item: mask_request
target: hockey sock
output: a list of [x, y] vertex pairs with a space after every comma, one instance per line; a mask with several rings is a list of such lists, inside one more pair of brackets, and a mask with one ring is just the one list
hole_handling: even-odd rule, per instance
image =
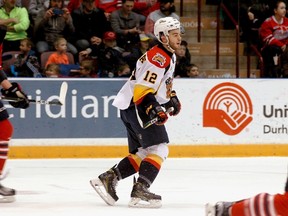
[[151, 187], [150, 186], [156, 178], [160, 170], [163, 160], [162, 158], [157, 155], [153, 154], [149, 154], [151, 155], [147, 155], [147, 156], [141, 163], [139, 170], [139, 175], [138, 182], [139, 182], [146, 185], [147, 187]]
[[[244, 216], [252, 214], [251, 212], [253, 212], [254, 215], [269, 215], [270, 213], [270, 209], [272, 205], [270, 205], [269, 199], [270, 195], [267, 193], [260, 193], [253, 197], [242, 200], [235, 203], [230, 207], [230, 216]], [[263, 214], [261, 210], [261, 208], [263, 210]]]
[[230, 214], [228, 215], [235, 216], [233, 215], [241, 216], [245, 216], [245, 210], [244, 201], [240, 201], [242, 202], [238, 202], [234, 204], [230, 207], [230, 212], [229, 210]]
[[8, 141], [0, 141], [0, 176], [2, 172], [6, 161], [8, 157]]
[[[136, 155], [132, 154], [130, 154], [130, 155], [121, 160], [117, 166], [118, 172], [118, 180], [127, 178], [128, 177], [138, 172], [140, 163], [141, 163], [141, 158]], [[120, 177], [119, 175], [120, 173]]]
[[5, 163], [8, 157], [8, 149], [9, 145], [8, 144], [13, 131], [13, 128], [10, 122], [11, 121], [5, 120], [4, 121], [0, 121], [0, 129], [1, 127], [0, 134], [0, 175], [1, 175], [4, 168]]

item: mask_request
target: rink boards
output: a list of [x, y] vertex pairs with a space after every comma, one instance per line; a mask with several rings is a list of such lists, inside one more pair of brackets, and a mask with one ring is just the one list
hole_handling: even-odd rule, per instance
[[[170, 157], [210, 157], [267, 156], [288, 156], [288, 125], [287, 121], [288, 115], [288, 80], [282, 79], [230, 79], [174, 79], [174, 87], [182, 104], [181, 113], [175, 117], [170, 117], [166, 125], [170, 140]], [[32, 105], [26, 110], [15, 109], [7, 104], [8, 111], [15, 130], [11, 144], [9, 158], [90, 158], [121, 157], [127, 154], [126, 139], [126, 133], [121, 121], [119, 111], [111, 105], [117, 93], [126, 80], [122, 79], [31, 79], [10, 79], [19, 82], [30, 98], [36, 99], [53, 100], [57, 98], [61, 84], [64, 80], [68, 82], [68, 90], [65, 106]]]
[[[278, 145], [275, 144], [271, 145], [233, 145], [229, 146], [225, 145], [198, 145], [200, 146], [192, 145], [169, 145], [169, 157], [172, 158], [199, 157], [231, 157], [276, 156], [288, 156], [288, 149], [287, 145]], [[126, 146], [110, 146], [107, 145], [103, 146], [12, 146], [9, 153], [9, 158], [114, 158], [123, 157], [127, 155], [128, 150]]]

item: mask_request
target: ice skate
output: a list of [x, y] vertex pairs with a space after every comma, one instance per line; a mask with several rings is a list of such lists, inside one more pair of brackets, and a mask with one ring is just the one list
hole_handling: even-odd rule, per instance
[[135, 182], [131, 194], [131, 199], [128, 205], [129, 207], [140, 208], [160, 208], [162, 205], [161, 200], [161, 196], [150, 192], [147, 187], [143, 184], [139, 182]]
[[16, 191], [13, 189], [5, 187], [4, 186], [0, 184], [0, 203], [8, 203], [13, 202], [15, 201], [15, 197]]
[[206, 212], [206, 216], [229, 216], [229, 207], [234, 203], [232, 202], [218, 202], [214, 205], [209, 203], [205, 205]]
[[109, 205], [114, 205], [117, 200], [119, 199], [117, 195], [116, 194], [116, 187], [118, 182], [116, 173], [115, 172], [114, 165], [114, 167], [109, 170], [106, 172], [98, 176], [98, 177], [99, 178], [90, 180], [90, 183], [92, 186], [103, 200]]

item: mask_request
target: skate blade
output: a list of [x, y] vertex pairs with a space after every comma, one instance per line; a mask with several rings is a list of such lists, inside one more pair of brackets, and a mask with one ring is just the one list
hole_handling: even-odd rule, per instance
[[128, 204], [129, 207], [136, 208], [158, 208], [162, 207], [162, 203], [161, 200], [154, 200], [144, 201], [139, 198], [133, 198], [133, 196]]
[[0, 203], [10, 203], [15, 202], [15, 196], [0, 196]]
[[90, 180], [90, 183], [91, 185], [98, 194], [107, 204], [112, 206], [115, 205], [115, 201], [116, 202], [106, 191], [103, 185], [103, 184], [99, 178], [98, 179], [94, 179]]
[[209, 203], [208, 202], [205, 206], [205, 210], [206, 214], [204, 215], [209, 216], [216, 216], [215, 207], [213, 204]]

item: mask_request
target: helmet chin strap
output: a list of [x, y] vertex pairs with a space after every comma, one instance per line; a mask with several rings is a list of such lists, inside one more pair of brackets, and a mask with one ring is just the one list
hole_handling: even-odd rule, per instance
[[164, 35], [167, 41], [166, 43], [162, 42], [162, 39], [161, 42], [162, 44], [167, 46], [168, 50], [173, 53], [176, 51], [169, 45], [169, 38], [165, 35]]

